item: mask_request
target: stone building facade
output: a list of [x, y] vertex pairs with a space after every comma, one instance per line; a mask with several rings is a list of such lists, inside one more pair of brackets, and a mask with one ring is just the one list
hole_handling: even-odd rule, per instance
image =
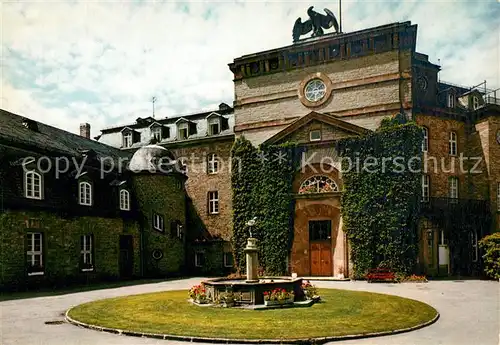
[[[500, 173], [498, 165], [500, 154], [499, 101], [495, 93], [482, 87], [463, 87], [439, 81], [440, 66], [430, 62], [428, 56], [416, 51], [417, 25], [404, 21], [350, 33], [332, 34], [300, 40], [292, 45], [236, 58], [228, 65], [233, 74], [235, 100], [232, 108], [223, 104], [213, 111], [162, 119], [138, 119], [135, 124], [104, 129], [98, 140], [124, 150], [134, 150], [160, 135], [159, 145], [169, 148], [178, 157], [187, 158], [187, 175], [186, 190], [192, 206], [187, 222], [193, 226], [187, 231], [194, 233], [190, 253], [187, 257], [193, 268], [231, 266], [229, 241], [231, 237], [231, 199], [230, 170], [217, 168], [214, 173], [214, 159], [227, 163], [234, 138], [243, 135], [256, 146], [265, 143], [294, 142], [305, 148], [307, 168], [298, 170], [294, 179], [295, 210], [294, 215], [294, 242], [290, 250], [289, 271], [304, 275], [346, 276], [350, 274], [348, 239], [343, 232], [340, 200], [343, 187], [339, 156], [335, 149], [335, 141], [346, 137], [362, 135], [379, 127], [381, 120], [399, 113], [422, 126], [425, 134], [423, 169], [435, 161], [438, 169], [422, 170], [422, 217], [420, 235], [419, 271], [430, 274], [477, 274], [480, 268], [477, 241], [487, 233], [499, 230], [500, 190]], [[450, 246], [446, 238], [454, 231], [465, 234], [458, 245]], [[329, 166], [328, 173], [311, 169], [327, 159]], [[454, 214], [462, 214], [467, 220], [458, 224], [452, 220]], [[207, 252], [215, 246], [222, 252], [213, 251], [209, 261]], [[466, 169], [460, 169], [461, 157], [468, 157], [461, 163]], [[449, 170], [453, 161], [457, 169]]]

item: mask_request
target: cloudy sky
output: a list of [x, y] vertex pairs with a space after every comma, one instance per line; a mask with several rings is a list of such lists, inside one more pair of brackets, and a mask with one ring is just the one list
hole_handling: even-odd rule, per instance
[[[157, 96], [156, 111], [157, 118], [215, 108], [220, 102], [233, 103], [232, 75], [227, 66], [235, 57], [291, 44], [291, 30], [296, 17], [306, 18], [306, 8], [313, 4], [318, 12], [327, 6], [338, 16], [338, 2], [290, 1], [247, 2], [211, 1], [180, 2], [164, 1], [4, 1], [0, 3], [1, 15], [1, 108], [77, 133], [80, 122], [91, 122], [93, 137], [104, 127], [133, 122], [137, 117], [151, 115], [151, 96]], [[432, 62], [441, 62], [441, 80], [472, 86], [487, 79], [489, 87], [500, 88], [500, 4], [499, 0], [461, 2], [457, 1], [362, 1], [342, 2], [343, 31], [348, 32], [399, 21], [410, 20], [418, 25], [417, 50], [429, 55]]]

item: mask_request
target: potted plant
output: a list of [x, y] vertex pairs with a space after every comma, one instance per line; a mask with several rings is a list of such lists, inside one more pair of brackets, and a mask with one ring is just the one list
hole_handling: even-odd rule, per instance
[[276, 288], [275, 290], [269, 291], [264, 292], [264, 304], [268, 306], [271, 305], [286, 304], [295, 302], [294, 301], [294, 294], [295, 293], [286, 291], [286, 289], [280, 288]]
[[208, 300], [205, 288], [202, 284], [194, 286], [189, 290], [188, 294], [191, 300], [196, 303], [200, 304], [204, 304], [208, 303]]
[[317, 296], [318, 292], [317, 288], [308, 281], [304, 281], [302, 285], [302, 289], [304, 293], [304, 295], [307, 301], [308, 300], [313, 299], [314, 296]]

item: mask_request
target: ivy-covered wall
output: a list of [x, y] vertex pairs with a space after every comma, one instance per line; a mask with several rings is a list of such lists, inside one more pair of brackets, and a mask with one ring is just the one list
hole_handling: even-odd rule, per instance
[[[135, 222], [125, 222], [121, 219], [115, 219], [91, 217], [70, 218], [66, 219], [47, 212], [32, 212], [6, 211], [0, 214], [0, 260], [2, 264], [0, 268], [0, 289], [21, 289], [32, 286], [48, 285], [57, 286], [80, 282], [88, 282], [98, 280], [116, 279], [120, 278], [119, 255], [119, 247], [120, 235], [131, 235], [133, 239], [133, 276], [140, 275], [139, 228]], [[26, 261], [26, 236], [28, 232], [43, 232], [43, 257], [44, 275], [28, 276]], [[93, 254], [94, 270], [90, 272], [81, 272], [80, 264], [81, 236], [93, 234], [94, 242]]]
[[[186, 197], [184, 189], [185, 176], [178, 174], [156, 174], [147, 172], [132, 175], [133, 188], [141, 215], [141, 225], [143, 233], [144, 272], [145, 276], [163, 277], [170, 275], [179, 275], [185, 268], [185, 254], [186, 232], [190, 230], [186, 228]], [[164, 229], [160, 231], [153, 228], [153, 217], [155, 213], [163, 217]], [[180, 239], [177, 235], [176, 222], [182, 224], [184, 233]], [[153, 251], [161, 252], [161, 257], [153, 257]]]
[[245, 270], [245, 256], [244, 249], [251, 231], [246, 222], [256, 217], [258, 222], [251, 228], [252, 236], [258, 239], [259, 254], [259, 262], [267, 275], [279, 275], [286, 274], [288, 270], [287, 261], [293, 238], [293, 205], [292, 188], [294, 165], [294, 147], [288, 144], [260, 146], [257, 150], [245, 137], [238, 137], [232, 149], [233, 165], [232, 178], [233, 200], [233, 236], [232, 241], [236, 268], [242, 274]]
[[[417, 228], [420, 209], [421, 181], [420, 160], [414, 158], [421, 158], [421, 144], [423, 137], [421, 128], [413, 123], [402, 124], [396, 120], [385, 120], [379, 130], [362, 137], [343, 139], [337, 144], [343, 160], [343, 176], [344, 189], [341, 201], [344, 229], [349, 239], [351, 250], [351, 257], [354, 267], [354, 277], [363, 277], [368, 269], [381, 265], [402, 273], [409, 273], [414, 269], [418, 253], [418, 239]], [[361, 162], [359, 170], [352, 164], [355, 162]], [[369, 162], [379, 162], [369, 166]]]

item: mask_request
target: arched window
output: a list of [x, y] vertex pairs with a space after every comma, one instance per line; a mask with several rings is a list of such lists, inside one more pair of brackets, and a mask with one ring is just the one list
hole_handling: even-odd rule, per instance
[[130, 195], [128, 191], [124, 189], [121, 189], [120, 192], [120, 210], [126, 210], [126, 211], [130, 210]]
[[428, 150], [429, 143], [428, 130], [426, 127], [423, 127], [423, 137], [422, 148], [422, 152], [427, 152]]
[[34, 171], [29, 171], [25, 173], [25, 194], [26, 198], [37, 199], [42, 199], [42, 179], [40, 174]]
[[92, 204], [92, 191], [91, 184], [87, 182], [80, 182], [79, 185], [79, 204], [82, 205], [91, 206]]
[[336, 192], [339, 191], [337, 184], [331, 179], [326, 176], [320, 175], [315, 175], [305, 180], [301, 185], [299, 189], [299, 194], [320, 193]]

